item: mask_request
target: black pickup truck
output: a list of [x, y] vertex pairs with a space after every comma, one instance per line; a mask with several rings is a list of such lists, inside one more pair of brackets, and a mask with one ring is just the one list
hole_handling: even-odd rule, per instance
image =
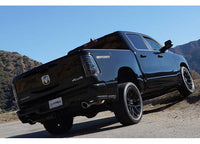
[[122, 31], [118, 31], [102, 37], [98, 39], [94, 40], [71, 51], [65, 56], [42, 65], [18, 76], [13, 79], [13, 91], [17, 102], [18, 108], [17, 114], [20, 120], [24, 123], [34, 124], [38, 122], [42, 123], [48, 132], [55, 134], [59, 134], [67, 132], [72, 126], [74, 116], [85, 116], [89, 118], [93, 117], [99, 112], [109, 110], [114, 112], [118, 121], [124, 125], [136, 124], [141, 120], [143, 112], [143, 100], [152, 98], [178, 89], [183, 96], [187, 96], [194, 92], [195, 88], [191, 75], [189, 67], [185, 59], [181, 56], [167, 50], [172, 47], [172, 42], [168, 39], [163, 47], [156, 41], [150, 37], [144, 34]]

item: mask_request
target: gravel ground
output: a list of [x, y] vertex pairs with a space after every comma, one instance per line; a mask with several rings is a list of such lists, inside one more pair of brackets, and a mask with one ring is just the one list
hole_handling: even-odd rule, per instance
[[[76, 117], [72, 129], [68, 134], [57, 136], [58, 138], [69, 137], [94, 138], [200, 138], [200, 79], [195, 80], [196, 90], [193, 94], [186, 98], [181, 98], [180, 94], [177, 92], [170, 93], [154, 99], [150, 100], [144, 102], [144, 114], [141, 122], [135, 125], [123, 127], [115, 118], [113, 113], [109, 112], [104, 112], [100, 113], [95, 117], [91, 119], [88, 119], [84, 117]], [[30, 138], [45, 138], [54, 137], [44, 130], [43, 126], [39, 124], [34, 125], [22, 124], [18, 121], [8, 123], [0, 124], [0, 137]]]

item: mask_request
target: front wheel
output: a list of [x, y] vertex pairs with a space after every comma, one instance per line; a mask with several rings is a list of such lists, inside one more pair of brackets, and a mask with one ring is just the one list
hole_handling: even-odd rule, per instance
[[181, 85], [178, 89], [181, 95], [185, 97], [186, 97], [195, 91], [195, 88], [193, 80], [191, 75], [189, 71], [186, 67], [182, 66], [181, 69]]
[[115, 108], [114, 112], [117, 119], [121, 124], [126, 125], [130, 125], [138, 123], [141, 120], [143, 112], [143, 105], [142, 98], [140, 92], [135, 84], [128, 82], [129, 83], [124, 83], [119, 85], [118, 92], [118, 99], [115, 104]]

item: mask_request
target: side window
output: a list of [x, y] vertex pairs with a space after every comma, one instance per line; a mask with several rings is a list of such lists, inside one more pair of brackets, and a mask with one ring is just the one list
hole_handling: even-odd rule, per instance
[[161, 48], [159, 44], [153, 40], [145, 37], [144, 38], [149, 44], [152, 48], [152, 49], [157, 51]]
[[137, 49], [143, 49], [148, 50], [147, 46], [146, 45], [143, 40], [142, 40], [140, 36], [133, 34], [127, 34], [127, 36], [128, 38]]

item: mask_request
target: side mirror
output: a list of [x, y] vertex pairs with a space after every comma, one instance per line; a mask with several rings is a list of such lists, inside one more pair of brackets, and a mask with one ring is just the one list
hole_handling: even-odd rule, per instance
[[172, 41], [171, 40], [167, 40], [169, 41], [166, 41], [164, 46], [160, 49], [160, 52], [163, 53], [167, 50], [171, 48], [173, 45]]

